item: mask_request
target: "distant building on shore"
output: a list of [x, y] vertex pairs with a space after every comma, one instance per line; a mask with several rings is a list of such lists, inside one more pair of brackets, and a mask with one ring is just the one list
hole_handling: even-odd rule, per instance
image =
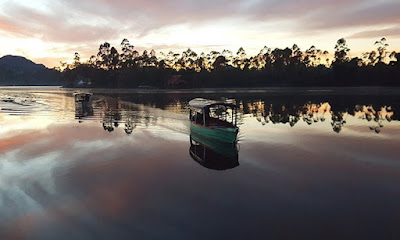
[[165, 84], [165, 88], [171, 89], [172, 88], [186, 88], [188, 85], [188, 83], [183, 79], [182, 75], [172, 75], [166, 80]]

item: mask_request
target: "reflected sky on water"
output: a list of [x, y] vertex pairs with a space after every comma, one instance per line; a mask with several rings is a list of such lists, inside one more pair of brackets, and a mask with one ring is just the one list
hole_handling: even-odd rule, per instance
[[[300, 94], [192, 93], [94, 93], [91, 104], [84, 106], [74, 103], [73, 90], [28, 88], [28, 89], [0, 89], [0, 233], [1, 239], [123, 239], [127, 238], [150, 239], [212, 239], [231, 238], [235, 239], [300, 238], [394, 238], [400, 235], [398, 224], [400, 220], [400, 152], [399, 95]], [[195, 97], [204, 97], [218, 99], [222, 97], [235, 99], [239, 107], [239, 143], [234, 150], [216, 146], [200, 139], [191, 140], [188, 116], [187, 101]], [[190, 151], [215, 156], [210, 160], [225, 159], [227, 164], [221, 167], [193, 158]]]

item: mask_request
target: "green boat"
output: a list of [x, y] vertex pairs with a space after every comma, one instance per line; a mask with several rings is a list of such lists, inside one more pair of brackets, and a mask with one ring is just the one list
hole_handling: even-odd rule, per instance
[[235, 144], [237, 141], [237, 137], [239, 130], [237, 126], [237, 109], [235, 104], [228, 102], [217, 101], [200, 98], [196, 98], [189, 102], [190, 112], [190, 116], [189, 116], [191, 123], [190, 128], [192, 133], [203, 137], [222, 142], [231, 144]]

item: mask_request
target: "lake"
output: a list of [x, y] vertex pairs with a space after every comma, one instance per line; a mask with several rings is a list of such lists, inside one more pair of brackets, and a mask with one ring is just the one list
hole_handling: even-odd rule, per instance
[[[179, 90], [143, 90], [65, 89], [54, 87], [1, 87], [0, 92], [0, 239], [330, 239], [399, 239], [400, 233], [400, 89], [353, 88], [339, 89], [297, 89]], [[196, 97], [234, 101], [238, 107], [239, 142], [232, 148], [212, 148], [204, 142], [192, 140], [190, 129], [188, 101]], [[78, 92], [93, 93], [90, 104], [75, 103], [73, 95]], [[193, 157], [199, 152], [200, 158]]]

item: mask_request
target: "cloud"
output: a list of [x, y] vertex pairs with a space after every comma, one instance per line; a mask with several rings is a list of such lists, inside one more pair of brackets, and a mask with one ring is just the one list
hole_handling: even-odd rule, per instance
[[347, 37], [350, 38], [356, 39], [359, 38], [372, 38], [391, 37], [400, 37], [400, 26], [396, 26], [396, 27], [382, 29], [378, 29], [365, 31], [359, 32], [349, 36]]
[[[66, 2], [50, 2], [46, 0], [41, 2], [49, 9], [44, 11], [14, 3], [9, 3], [3, 7], [8, 14], [3, 14], [0, 19], [0, 29], [6, 32], [33, 37], [37, 37], [47, 41], [75, 43], [89, 41], [96, 41], [112, 39], [118, 39], [122, 36], [142, 37], [151, 32], [166, 26], [182, 24], [190, 24], [194, 27], [204, 24], [211, 24], [218, 20], [241, 18], [250, 25], [261, 22], [274, 21], [292, 21], [292, 28], [298, 27], [300, 22], [302, 28], [318, 29], [337, 28], [358, 25], [376, 25], [400, 20], [398, 13], [400, 3], [392, 2], [373, 4], [364, 0], [352, 0], [348, 1], [340, 0], [301, 0], [297, 1], [291, 0], [278, 1], [274, 0], [267, 1], [251, 0], [244, 1], [234, 0], [194, 1], [175, 0], [169, 1], [159, 0], [151, 1], [137, 0], [133, 1], [123, 0], [91, 0], [83, 1], [73, 0]], [[286, 31], [278, 27], [275, 31]]]
[[329, 31], [333, 29], [343, 29], [353, 27], [377, 26], [382, 27], [382, 25], [390, 25], [400, 23], [400, 16], [398, 13], [400, 9], [400, 2], [383, 2], [385, 3], [363, 5], [351, 8], [336, 9], [332, 9], [332, 11], [321, 11], [311, 15], [303, 19], [302, 24], [303, 28]]
[[290, 0], [274, 0], [270, 1], [259, 1], [255, 4], [251, 5], [247, 10], [248, 14], [260, 20], [272, 20], [276, 19], [281, 20], [290, 20], [301, 19], [319, 12], [326, 12], [331, 11], [335, 9], [348, 9], [361, 4], [359, 3], [366, 2], [365, 0], [347, 0], [349, 1], [341, 0], [296, 0], [298, 1]]
[[7, 33], [13, 35], [20, 36], [24, 35], [23, 33], [25, 29], [14, 22], [10, 19], [6, 17], [2, 16], [0, 16], [0, 31], [1, 31], [7, 34]]
[[[71, 54], [76, 51], [81, 53], [92, 49], [88, 56], [81, 54], [84, 58], [96, 53], [98, 45], [106, 41], [118, 46], [122, 38], [128, 38], [140, 51], [144, 48], [162, 51], [178, 46], [195, 48], [194, 45], [226, 45], [219, 47], [233, 50], [241, 45], [246, 48], [260, 48], [264, 45], [284, 43], [288, 41], [307, 44], [320, 44], [319, 40], [331, 43], [337, 39], [326, 39], [326, 36], [338, 38], [346, 35], [358, 37], [364, 29], [373, 29], [398, 36], [395, 30], [385, 30], [400, 23], [400, 2], [393, 0], [247, 0], [200, 0], [151, 0], [79, 0], [61, 1], [39, 0], [32, 4], [23, 4], [23, 1], [9, 1], [0, 4], [0, 32], [7, 36], [29, 39], [38, 39], [48, 45], [73, 47]], [[37, 58], [47, 57], [59, 60], [66, 57], [66, 50], [60, 58], [53, 53], [43, 54]], [[207, 47], [201, 46], [201, 51], [206, 51]], [[364, 37], [374, 34], [365, 32]], [[85, 46], [85, 50], [81, 50], [80, 46]], [[179, 31], [184, 26], [186, 31]], [[167, 45], [164, 49], [156, 48]]]
[[[115, 27], [90, 25], [80, 21], [84, 20], [82, 19], [75, 23], [72, 14], [65, 14], [54, 5], [51, 13], [43, 12], [38, 10], [14, 4], [16, 5], [8, 5], [6, 11], [11, 13], [13, 15], [3, 16], [0, 22], [0, 29], [4, 31], [13, 33], [19, 36], [40, 38], [46, 41], [55, 42], [73, 42], [73, 43], [97, 40], [102, 38], [105, 39], [109, 38], [114, 35], [117, 35], [119, 30]], [[12, 25], [8, 24], [12, 21]]]

